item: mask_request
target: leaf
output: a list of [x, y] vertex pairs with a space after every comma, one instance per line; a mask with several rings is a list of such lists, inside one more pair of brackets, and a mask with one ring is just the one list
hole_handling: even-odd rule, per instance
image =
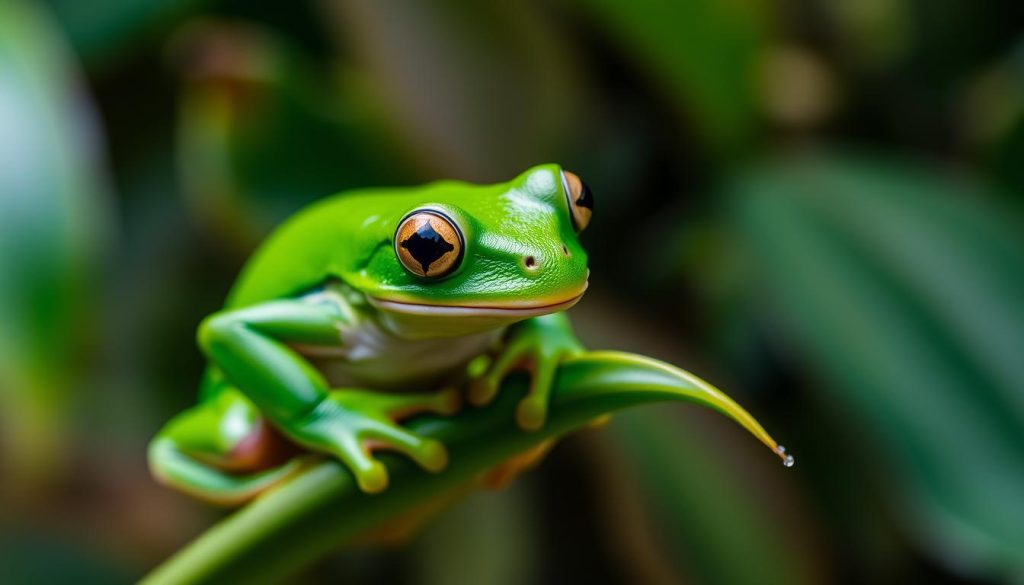
[[0, 412], [5, 444], [10, 447], [7, 461], [27, 476], [59, 468], [60, 447], [70, 395], [84, 353], [82, 343], [96, 291], [97, 262], [109, 226], [107, 214], [108, 190], [103, 176], [99, 138], [90, 104], [82, 90], [76, 68], [46, 12], [33, 3], [16, 0], [0, 3], [0, 137], [0, 363]]
[[803, 362], [827, 382], [816, 389], [840, 407], [892, 496], [891, 503], [918, 541], [942, 561], [983, 574], [1024, 571], [1024, 435], [1024, 362], [1019, 351], [1024, 345], [1024, 233], [994, 196], [977, 185], [928, 167], [853, 156], [788, 158], [748, 171], [729, 187], [732, 223], [756, 269], [744, 287], [771, 322], [781, 324]]
[[719, 152], [734, 153], [748, 146], [754, 138], [758, 124], [758, 66], [771, 34], [767, 5], [760, 0], [685, 0], [639, 0], [628, 2], [613, 0], [591, 0], [573, 3], [574, 7], [591, 14], [648, 75], [668, 93], [686, 122], [702, 130], [709, 145]]
[[334, 460], [322, 461], [284, 485], [268, 493], [213, 528], [148, 576], [144, 582], [152, 584], [274, 581], [323, 556], [355, 536], [473, 480], [480, 473], [546, 439], [568, 433], [607, 412], [654, 401], [691, 401], [718, 410], [743, 426], [773, 450], [778, 446], [754, 420], [720, 391], [688, 373], [652, 359], [618, 352], [592, 352], [565, 362], [557, 375], [548, 425], [536, 433], [524, 433], [515, 426], [513, 413], [519, 398], [525, 394], [526, 380], [521, 376], [510, 377], [497, 402], [485, 409], [467, 409], [452, 418], [420, 418], [409, 426], [415, 432], [441, 440], [449, 447], [450, 465], [443, 473], [431, 476], [400, 457], [383, 458], [394, 480], [387, 492], [372, 496], [361, 493], [344, 467]]

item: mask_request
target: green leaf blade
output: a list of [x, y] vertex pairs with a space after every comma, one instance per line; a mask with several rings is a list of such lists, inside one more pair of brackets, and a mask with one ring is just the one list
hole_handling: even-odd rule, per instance
[[485, 409], [468, 409], [451, 418], [420, 418], [410, 424], [411, 430], [443, 441], [449, 447], [450, 465], [442, 474], [430, 475], [400, 457], [381, 455], [392, 477], [391, 488], [379, 495], [361, 494], [348, 471], [336, 461], [319, 461], [292, 480], [256, 500], [211, 530], [146, 577], [149, 584], [236, 582], [240, 579], [269, 582], [286, 576], [368, 530], [468, 483], [480, 474], [516, 454], [547, 440], [577, 429], [603, 414], [644, 403], [682, 401], [714, 406], [730, 416], [737, 414], [741, 425], [750, 426], [739, 414], [750, 415], [697, 377], [652, 359], [616, 352], [593, 352], [565, 362], [557, 376], [548, 424], [540, 431], [527, 433], [514, 426], [514, 410], [519, 398], [525, 394], [527, 380], [521, 376], [510, 377], [497, 401]]
[[885, 475], [892, 487], [892, 503], [910, 531], [937, 556], [982, 573], [1019, 571], [1024, 565], [1024, 447], [1024, 425], [1020, 415], [1019, 347], [1024, 347], [1024, 281], [1024, 257], [1004, 242], [1019, 239], [998, 216], [994, 198], [982, 196], [942, 173], [917, 166], [901, 169], [886, 162], [851, 156], [784, 159], [751, 171], [730, 187], [731, 220], [758, 269], [746, 285], [797, 352], [826, 384], [816, 388], [839, 407], [862, 440], [875, 472]]

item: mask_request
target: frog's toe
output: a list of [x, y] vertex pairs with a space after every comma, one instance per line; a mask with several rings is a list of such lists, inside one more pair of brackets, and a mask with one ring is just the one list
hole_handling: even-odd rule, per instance
[[441, 471], [447, 467], [448, 461], [448, 455], [447, 450], [444, 445], [437, 441], [431, 440], [426, 443], [422, 450], [423, 454], [419, 461], [421, 465], [429, 471], [436, 473]]
[[462, 401], [460, 392], [454, 388], [446, 388], [436, 394], [432, 411], [440, 415], [449, 416], [455, 414], [460, 409]]
[[473, 380], [469, 386], [467, 396], [468, 401], [475, 406], [484, 406], [493, 400], [497, 392], [497, 385], [491, 378], [490, 373]]
[[448, 460], [447, 449], [439, 442], [435, 440], [421, 437], [396, 425], [379, 424], [366, 431], [369, 448], [393, 450], [405, 454], [426, 470], [435, 473], [442, 471], [447, 466]]
[[383, 491], [387, 488], [389, 481], [388, 474], [385, 466], [378, 461], [372, 460], [368, 466], [355, 472], [358, 485], [363, 492], [371, 494], [379, 493]]
[[554, 358], [537, 359], [536, 365], [531, 368], [531, 381], [530, 388], [527, 394], [520, 402], [517, 408], [516, 417], [518, 425], [524, 430], [533, 431], [542, 428], [546, 420], [550, 394], [559, 360]]
[[491, 363], [486, 372], [472, 381], [469, 386], [468, 395], [469, 402], [475, 406], [483, 406], [489, 403], [494, 399], [503, 380], [511, 371], [521, 366], [526, 358], [525, 352], [520, 348], [513, 347], [503, 353]]
[[404, 394], [368, 394], [363, 400], [364, 405], [372, 405], [370, 409], [394, 421], [400, 421], [420, 413], [431, 413], [448, 416], [456, 413], [461, 406], [461, 395], [455, 388], [447, 388], [439, 391], [427, 394], [416, 393]]
[[547, 409], [547, 403], [546, 396], [538, 394], [526, 397], [518, 404], [516, 412], [516, 419], [519, 426], [524, 430], [532, 431], [541, 429], [546, 421]]
[[338, 447], [335, 454], [349, 469], [353, 474], [359, 487], [363, 492], [371, 494], [380, 493], [387, 488], [389, 481], [387, 470], [385, 466], [370, 456], [368, 450], [364, 449], [357, 441], [344, 441]]

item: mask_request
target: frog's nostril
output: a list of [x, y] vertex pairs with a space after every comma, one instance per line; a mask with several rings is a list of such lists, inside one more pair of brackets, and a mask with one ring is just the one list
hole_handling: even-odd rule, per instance
[[567, 247], [563, 244], [561, 248], [564, 255], [564, 256], [568, 257], [572, 256], [571, 255]]
[[532, 271], [538, 269], [538, 263], [535, 257], [530, 255], [523, 258], [523, 264], [526, 269]]

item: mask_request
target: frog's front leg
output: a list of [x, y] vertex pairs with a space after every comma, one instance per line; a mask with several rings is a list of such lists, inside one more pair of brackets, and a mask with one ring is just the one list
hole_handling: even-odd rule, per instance
[[422, 411], [450, 414], [457, 406], [457, 398], [453, 390], [427, 395], [391, 395], [353, 389], [331, 389], [321, 373], [291, 346], [337, 347], [341, 344], [340, 328], [346, 325], [346, 312], [339, 298], [335, 304], [294, 300], [281, 300], [215, 314], [204, 321], [199, 330], [199, 343], [204, 352], [231, 384], [245, 394], [284, 435], [302, 446], [337, 457], [352, 471], [360, 488], [367, 492], [379, 492], [387, 486], [387, 470], [370, 453], [377, 449], [388, 449], [406, 454], [427, 470], [439, 471], [447, 465], [446, 449], [439, 442], [413, 434], [397, 424], [398, 418]]
[[540, 429], [546, 421], [550, 393], [558, 365], [566, 359], [583, 352], [584, 348], [574, 335], [568, 317], [563, 313], [555, 313], [525, 320], [510, 327], [503, 345], [488, 369], [471, 383], [468, 398], [475, 405], [484, 405], [493, 400], [504, 378], [511, 372], [517, 370], [527, 370], [531, 375], [531, 384], [527, 394], [518, 405], [516, 416], [519, 427], [528, 430]]

